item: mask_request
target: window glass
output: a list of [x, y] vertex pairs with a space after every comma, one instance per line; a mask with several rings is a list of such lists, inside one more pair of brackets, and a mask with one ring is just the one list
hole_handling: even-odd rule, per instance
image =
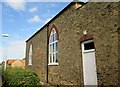
[[32, 65], [32, 45], [30, 45], [29, 52], [29, 60], [28, 65]]
[[53, 41], [53, 35], [51, 35], [51, 44]]
[[50, 39], [50, 43], [52, 43], [52, 36]]
[[56, 34], [54, 34], [54, 39], [56, 42]]
[[56, 53], [56, 62], [58, 62], [58, 53]]
[[54, 34], [55, 33], [55, 29], [52, 29], [52, 34]]
[[52, 46], [53, 50], [54, 53], [55, 51], [54, 46], [54, 42], [53, 44], [53, 48]]
[[53, 34], [53, 43], [55, 40], [55, 34]]
[[55, 40], [58, 40], [57, 35], [56, 33], [55, 36]]
[[53, 53], [53, 64], [55, 61], [54, 62], [55, 59], [55, 55]]
[[87, 50], [94, 49], [94, 42], [89, 42], [91, 43], [85, 43], [84, 46], [84, 50]]
[[[58, 39], [57, 34], [55, 29], [53, 29], [50, 35], [50, 39], [49, 48], [50, 49], [49, 52], [50, 50], [49, 55], [49, 63], [58, 63], [58, 42], [57, 37]], [[52, 55], [52, 56], [51, 57], [51, 55]]]
[[58, 51], [58, 43], [57, 41], [55, 47], [56, 45], [56, 51]]
[[51, 43], [50, 48], [50, 55], [52, 52], [52, 48], [53, 48]]

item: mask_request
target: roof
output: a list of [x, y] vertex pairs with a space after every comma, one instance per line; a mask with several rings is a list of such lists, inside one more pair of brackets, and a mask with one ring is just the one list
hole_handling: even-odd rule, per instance
[[7, 64], [11, 64], [16, 60], [7, 60]]
[[[41, 31], [43, 29], [45, 29], [43, 28], [47, 26], [60, 15], [65, 11], [72, 5], [76, 3], [74, 2], [72, 2], [69, 4], [61, 11], [54, 17], [46, 24], [39, 30], [27, 40], [26, 39], [26, 43], [28, 41]], [[83, 4], [87, 4], [83, 2], [79, 2], [79, 3], [85, 5]]]
[[[7, 60], [7, 64], [11, 65], [13, 63], [19, 59], [9, 59], [11, 60]], [[25, 60], [18, 60], [21, 62], [24, 64], [25, 64]]]
[[25, 64], [25, 60], [19, 60], [24, 64]]

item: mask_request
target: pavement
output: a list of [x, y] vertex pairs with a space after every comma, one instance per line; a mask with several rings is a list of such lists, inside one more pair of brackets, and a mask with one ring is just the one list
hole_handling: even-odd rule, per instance
[[0, 65], [0, 87], [2, 86], [2, 67]]

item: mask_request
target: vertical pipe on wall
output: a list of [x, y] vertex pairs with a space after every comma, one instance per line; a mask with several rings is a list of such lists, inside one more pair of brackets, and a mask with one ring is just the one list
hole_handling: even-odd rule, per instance
[[49, 24], [47, 24], [47, 58], [46, 63], [47, 61], [47, 65], [46, 70], [47, 68], [46, 79], [47, 81], [46, 82], [48, 83], [48, 63], [49, 51], [49, 38], [48, 34], [49, 28]]
[[[118, 35], [118, 62], [120, 62], [120, 24], [119, 26], [120, 22], [120, 12], [118, 12], [118, 27], [117, 31]], [[118, 63], [118, 85], [120, 85], [120, 63]], [[120, 1], [118, 4], [118, 9], [120, 9]]]

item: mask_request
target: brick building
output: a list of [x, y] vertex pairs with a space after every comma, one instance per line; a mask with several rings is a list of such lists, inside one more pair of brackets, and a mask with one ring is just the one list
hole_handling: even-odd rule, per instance
[[26, 41], [26, 66], [32, 68], [38, 72], [40, 76], [41, 81], [46, 82], [57, 85], [63, 84], [61, 85], [118, 85], [118, 47], [120, 47], [118, 43], [119, 40], [118, 40], [120, 29], [118, 25], [118, 3], [116, 2], [90, 2], [86, 3], [78, 2], [72, 2], [67, 6], [51, 20], [45, 25], [37, 32]]

